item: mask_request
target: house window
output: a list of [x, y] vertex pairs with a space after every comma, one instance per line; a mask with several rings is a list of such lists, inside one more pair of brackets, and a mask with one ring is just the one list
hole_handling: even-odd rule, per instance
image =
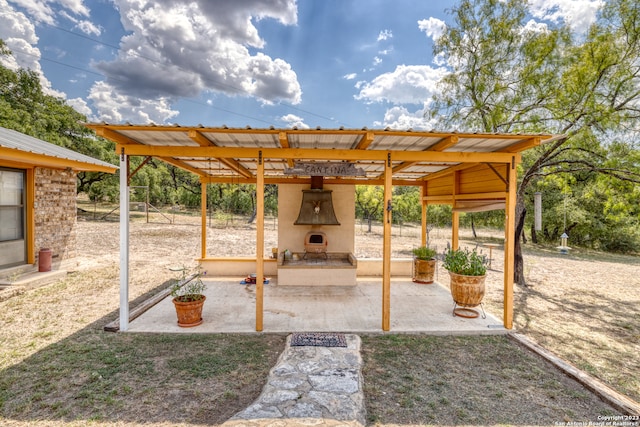
[[0, 168], [0, 242], [5, 242], [25, 239], [25, 172], [20, 170]]

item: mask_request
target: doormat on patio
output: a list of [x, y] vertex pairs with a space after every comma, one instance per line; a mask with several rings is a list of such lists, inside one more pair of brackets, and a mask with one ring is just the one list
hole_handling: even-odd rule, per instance
[[335, 347], [347, 347], [346, 338], [344, 334], [328, 333], [293, 333], [291, 339], [290, 346], [312, 346]]

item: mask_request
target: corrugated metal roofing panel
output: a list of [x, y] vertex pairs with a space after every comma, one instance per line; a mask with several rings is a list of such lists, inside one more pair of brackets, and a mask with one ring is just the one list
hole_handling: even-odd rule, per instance
[[0, 127], [0, 147], [9, 148], [31, 153], [43, 155], [56, 158], [115, 168], [117, 167], [111, 164], [77, 152], [39, 139], [4, 127]]
[[360, 141], [362, 136], [357, 134], [341, 133], [340, 131], [336, 131], [336, 133], [295, 133], [289, 134], [289, 143], [291, 148], [314, 149], [349, 149]]
[[441, 140], [443, 138], [435, 136], [433, 137], [407, 134], [403, 135], [386, 135], [378, 135], [369, 148], [375, 150], [388, 150], [411, 151], [422, 151], [426, 150]]
[[277, 133], [243, 133], [239, 132], [235, 133], [231, 131], [227, 133], [213, 132], [201, 132], [216, 145], [226, 147], [249, 148], [257, 147], [264, 148], [279, 148], [280, 146]]
[[198, 146], [199, 144], [189, 137], [187, 133], [183, 132], [167, 131], [160, 129], [156, 130], [152, 127], [147, 130], [141, 130], [135, 129], [118, 131], [120, 133], [145, 145], [160, 146]]

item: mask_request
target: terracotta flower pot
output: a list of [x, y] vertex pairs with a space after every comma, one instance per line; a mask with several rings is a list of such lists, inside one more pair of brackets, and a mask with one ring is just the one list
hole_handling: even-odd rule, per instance
[[449, 272], [450, 278], [450, 288], [453, 299], [456, 304], [463, 307], [475, 307], [481, 304], [485, 293], [485, 283], [486, 275], [478, 276], [467, 276]]
[[202, 324], [203, 321], [202, 314], [203, 305], [206, 298], [204, 295], [201, 300], [183, 302], [175, 298], [173, 300], [176, 310], [178, 321], [178, 325], [182, 327], [193, 327]]
[[434, 279], [434, 275], [436, 264], [436, 259], [429, 260], [425, 260], [414, 258], [414, 263], [413, 282], [425, 284], [429, 284], [433, 283]]

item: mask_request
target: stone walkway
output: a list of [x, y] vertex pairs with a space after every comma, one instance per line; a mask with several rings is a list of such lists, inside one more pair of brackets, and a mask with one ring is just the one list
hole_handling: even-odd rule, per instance
[[276, 365], [272, 370], [259, 398], [250, 406], [227, 421], [224, 426], [245, 426], [249, 427], [306, 425], [313, 426], [336, 426], [341, 425], [360, 426], [365, 425], [365, 414], [360, 349], [361, 341], [358, 335], [346, 334], [347, 347], [291, 346], [291, 334], [287, 339], [287, 344]]

